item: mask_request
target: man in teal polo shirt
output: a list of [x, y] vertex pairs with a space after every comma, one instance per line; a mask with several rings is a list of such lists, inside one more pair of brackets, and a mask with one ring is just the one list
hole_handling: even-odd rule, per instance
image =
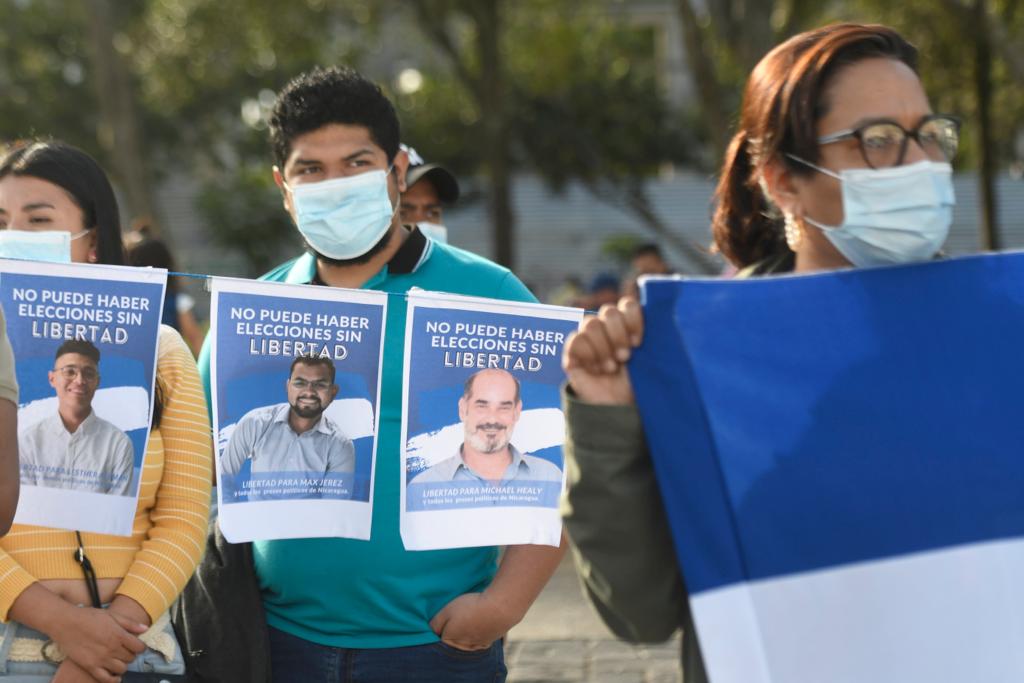
[[[268, 626], [273, 682], [345, 681], [376, 683], [416, 681], [503, 681], [506, 676], [500, 639], [521, 619], [558, 564], [563, 549], [528, 545], [508, 547], [498, 567], [496, 547], [414, 552], [405, 551], [399, 533], [400, 432], [406, 303], [403, 294], [412, 288], [517, 301], [536, 301], [513, 273], [473, 254], [433, 241], [401, 224], [396, 208], [405, 185], [408, 157], [399, 148], [399, 124], [393, 107], [377, 87], [348, 68], [317, 69], [294, 79], [279, 95], [269, 126], [275, 159], [274, 178], [282, 193], [284, 206], [307, 242], [308, 252], [263, 276], [267, 280], [393, 292], [387, 312], [371, 541], [325, 538], [255, 542], [251, 554]], [[199, 359], [209, 398], [209, 339]]]

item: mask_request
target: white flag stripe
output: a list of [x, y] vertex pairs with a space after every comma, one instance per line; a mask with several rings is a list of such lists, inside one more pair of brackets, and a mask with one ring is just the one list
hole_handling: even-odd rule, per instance
[[[1019, 579], [1024, 566], [1024, 539], [975, 544], [769, 579], [706, 591], [690, 597], [706, 667], [714, 683], [760, 683], [767, 681], [793, 683], [880, 683], [984, 681], [988, 683], [1018, 683], [1024, 679], [1024, 652], [1019, 639], [1024, 629], [1024, 584]], [[751, 623], [752, 610], [756, 611], [758, 623]]]

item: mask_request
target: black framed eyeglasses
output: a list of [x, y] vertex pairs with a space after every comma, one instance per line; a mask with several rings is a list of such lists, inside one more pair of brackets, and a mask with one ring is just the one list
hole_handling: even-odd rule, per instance
[[296, 378], [291, 380], [291, 386], [300, 391], [302, 391], [310, 387], [317, 392], [324, 392], [330, 389], [331, 385], [331, 382], [324, 380], [319, 380], [311, 382], [301, 378]]
[[825, 145], [851, 138], [856, 139], [865, 162], [872, 168], [887, 168], [901, 165], [905, 158], [909, 139], [913, 138], [931, 161], [952, 161], [958, 150], [959, 142], [960, 120], [953, 116], [938, 114], [924, 117], [913, 130], [907, 130], [894, 121], [884, 119], [868, 122], [856, 128], [840, 131], [818, 138], [818, 144]]

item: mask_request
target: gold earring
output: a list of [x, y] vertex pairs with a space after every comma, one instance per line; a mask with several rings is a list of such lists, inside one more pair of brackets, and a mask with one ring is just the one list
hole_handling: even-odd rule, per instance
[[786, 213], [784, 219], [785, 223], [785, 227], [784, 231], [787, 244], [791, 251], [796, 251], [802, 240], [803, 234], [802, 229], [796, 219], [792, 214]]

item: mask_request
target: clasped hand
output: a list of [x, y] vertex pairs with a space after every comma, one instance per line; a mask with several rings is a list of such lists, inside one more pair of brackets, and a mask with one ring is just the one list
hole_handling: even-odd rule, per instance
[[108, 610], [85, 607], [68, 610], [68, 615], [52, 638], [75, 666], [62, 664], [54, 681], [68, 681], [83, 680], [80, 674], [84, 673], [101, 683], [116, 683], [136, 656], [144, 651], [146, 646], [137, 636], [147, 631], [146, 626], [117, 613]]
[[442, 642], [455, 648], [468, 651], [487, 649], [497, 640], [503, 637], [518, 620], [485, 593], [465, 593], [450, 602], [430, 620], [430, 628], [440, 637]]

